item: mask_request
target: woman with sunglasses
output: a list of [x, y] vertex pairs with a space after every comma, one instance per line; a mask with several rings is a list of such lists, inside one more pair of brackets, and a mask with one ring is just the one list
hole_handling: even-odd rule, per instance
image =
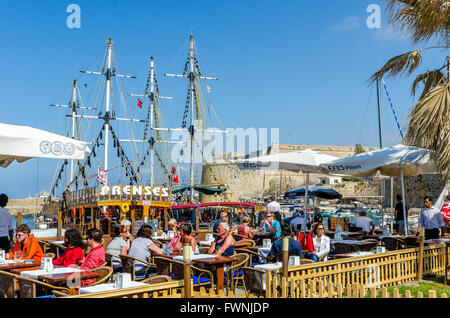
[[[318, 263], [320, 257], [325, 254], [329, 253], [330, 249], [330, 239], [325, 234], [324, 224], [318, 222], [314, 224], [313, 229], [311, 233], [312, 237], [313, 237], [314, 251], [310, 252], [304, 254], [305, 258], [311, 259]], [[328, 259], [326, 255], [323, 260], [325, 261]]]

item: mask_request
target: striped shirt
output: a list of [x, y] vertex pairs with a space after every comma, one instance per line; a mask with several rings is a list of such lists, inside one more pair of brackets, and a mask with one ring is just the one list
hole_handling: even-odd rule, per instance
[[424, 209], [420, 211], [419, 220], [418, 224], [425, 227], [425, 229], [434, 229], [442, 227], [446, 227], [441, 213], [438, 209], [433, 206], [432, 205], [431, 209], [424, 208]]

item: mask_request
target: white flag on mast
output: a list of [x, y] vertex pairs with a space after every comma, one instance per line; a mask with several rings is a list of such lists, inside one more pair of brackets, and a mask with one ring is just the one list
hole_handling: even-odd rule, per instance
[[103, 169], [98, 166], [98, 173], [97, 178], [102, 184], [106, 184], [107, 180], [107, 171]]

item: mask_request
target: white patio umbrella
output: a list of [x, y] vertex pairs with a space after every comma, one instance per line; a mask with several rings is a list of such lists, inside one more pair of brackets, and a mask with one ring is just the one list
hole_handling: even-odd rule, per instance
[[309, 215], [307, 207], [308, 205], [308, 197], [309, 173], [323, 173], [320, 167], [321, 164], [338, 159], [337, 157], [332, 156], [308, 149], [305, 150], [262, 156], [237, 161], [239, 168], [245, 170], [275, 170], [282, 169], [297, 172], [301, 171], [306, 174], [305, 187], [305, 213], [307, 214], [307, 218], [309, 219]]
[[405, 237], [407, 232], [406, 213], [406, 203], [404, 181], [404, 176], [412, 176], [422, 174], [428, 174], [437, 173], [432, 161], [428, 150], [400, 144], [395, 146], [389, 147], [374, 151], [362, 153], [354, 156], [344, 158], [321, 164], [324, 171], [362, 177], [373, 176], [379, 174], [386, 176], [401, 176], [401, 183], [403, 202], [405, 229]]
[[23, 162], [29, 159], [37, 157], [43, 158], [64, 159], [84, 159], [85, 153], [91, 152], [86, 142], [81, 141], [42, 130], [26, 126], [20, 126], [0, 123], [0, 166], [6, 168], [15, 160], [18, 162]]

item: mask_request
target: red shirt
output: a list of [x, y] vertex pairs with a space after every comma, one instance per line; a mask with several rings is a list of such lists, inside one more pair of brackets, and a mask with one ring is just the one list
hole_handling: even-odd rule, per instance
[[52, 261], [53, 265], [58, 265], [63, 267], [67, 267], [71, 265], [76, 264], [82, 261], [84, 257], [84, 252], [82, 248], [78, 247], [75, 247], [71, 248], [67, 248], [63, 254], [58, 258]]

